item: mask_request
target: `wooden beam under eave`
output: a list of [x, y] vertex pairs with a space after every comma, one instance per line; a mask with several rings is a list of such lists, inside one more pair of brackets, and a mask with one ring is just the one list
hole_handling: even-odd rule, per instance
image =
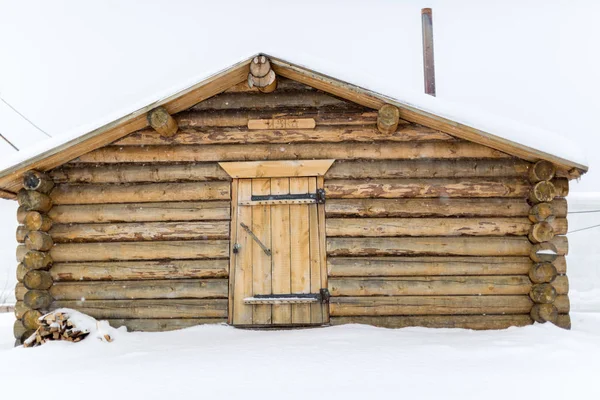
[[47, 171], [93, 150], [109, 144], [131, 133], [149, 126], [146, 117], [147, 112], [161, 105], [171, 114], [185, 110], [206, 99], [220, 93], [232, 86], [247, 80], [251, 57], [220, 73], [213, 76], [189, 88], [179, 92], [169, 97], [151, 104], [73, 140], [5, 170], [0, 178], [0, 189], [9, 192], [18, 192], [22, 186], [22, 174], [29, 170]]
[[16, 200], [17, 198], [17, 197], [16, 193], [10, 192], [4, 190], [0, 190], [0, 198], [10, 200]]

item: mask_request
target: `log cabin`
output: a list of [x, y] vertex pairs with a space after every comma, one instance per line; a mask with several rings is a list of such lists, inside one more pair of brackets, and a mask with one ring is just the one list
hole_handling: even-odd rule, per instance
[[14, 331], [17, 342], [30, 335], [45, 312], [66, 306], [133, 331], [162, 331], [218, 322], [249, 328], [286, 328], [357, 323], [394, 328], [410, 326], [493, 329], [547, 322], [570, 328], [567, 268], [567, 200], [569, 181], [587, 172], [587, 165], [493, 131], [447, 117], [447, 113], [418, 107], [261, 53], [169, 97], [0, 171], [0, 196], [18, 201], [16, 316]]

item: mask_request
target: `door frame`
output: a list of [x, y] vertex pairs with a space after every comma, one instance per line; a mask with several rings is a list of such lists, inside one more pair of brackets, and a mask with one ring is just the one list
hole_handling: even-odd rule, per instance
[[[235, 260], [234, 245], [237, 237], [238, 203], [238, 180], [248, 178], [316, 177], [317, 189], [324, 189], [324, 176], [335, 160], [330, 158], [321, 160], [289, 160], [234, 162], [219, 162], [220, 167], [232, 178], [231, 189], [231, 214], [229, 268], [228, 313], [228, 324], [233, 324], [233, 299], [235, 280]], [[326, 241], [325, 226], [325, 204], [317, 204], [318, 226], [324, 228], [319, 230], [319, 237], [321, 265], [321, 280], [323, 288], [327, 288]], [[329, 323], [329, 306], [323, 307], [324, 317], [324, 323]]]

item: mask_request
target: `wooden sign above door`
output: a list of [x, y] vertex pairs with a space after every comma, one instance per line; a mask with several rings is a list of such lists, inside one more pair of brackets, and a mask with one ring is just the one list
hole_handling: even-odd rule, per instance
[[312, 118], [299, 118], [295, 119], [266, 119], [248, 120], [248, 129], [255, 130], [282, 129], [314, 129], [316, 125], [316, 121]]

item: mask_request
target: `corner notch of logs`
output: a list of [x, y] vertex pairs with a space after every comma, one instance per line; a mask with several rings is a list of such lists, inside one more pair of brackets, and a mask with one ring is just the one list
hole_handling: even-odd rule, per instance
[[23, 189], [19, 191], [17, 198], [20, 207], [17, 212], [17, 217], [20, 225], [17, 229], [17, 240], [24, 245], [19, 246], [18, 256], [17, 279], [26, 289], [22, 302], [18, 301], [15, 310], [16, 319], [13, 330], [17, 345], [21, 344], [37, 330], [39, 323], [39, 318], [48, 311], [53, 300], [49, 290], [53, 284], [53, 280], [49, 271], [53, 263], [50, 252], [54, 244], [51, 236], [48, 232], [52, 226], [52, 220], [47, 214], [52, 207], [52, 202], [49, 195], [55, 184], [48, 175], [42, 172], [32, 170], [26, 172], [23, 176]]
[[269, 59], [265, 55], [260, 55], [253, 58], [250, 64], [250, 69], [248, 77], [248, 84], [249, 88], [256, 87], [261, 93], [269, 93], [274, 91], [277, 86], [277, 80], [276, 75], [271, 66]]
[[533, 224], [528, 237], [533, 246], [530, 255], [533, 264], [529, 272], [529, 277], [532, 283], [532, 288], [529, 295], [533, 303], [530, 315], [534, 321], [540, 323], [551, 322], [563, 328], [570, 329], [570, 321], [567, 319], [560, 323], [558, 310], [554, 303], [558, 293], [552, 283], [558, 275], [557, 270], [554, 264], [559, 255], [556, 248], [550, 241], [556, 236], [551, 224], [555, 217], [555, 209], [552, 202], [557, 195], [563, 194], [564, 190], [556, 187], [551, 180], [555, 177], [556, 169], [553, 164], [545, 160], [541, 160], [532, 165], [529, 170], [529, 180], [532, 185], [529, 197], [529, 201], [532, 206], [529, 213], [529, 218]]
[[163, 137], [170, 137], [176, 134], [178, 130], [178, 124], [176, 120], [172, 117], [164, 107], [160, 106], [147, 113], [147, 120], [150, 126]]

